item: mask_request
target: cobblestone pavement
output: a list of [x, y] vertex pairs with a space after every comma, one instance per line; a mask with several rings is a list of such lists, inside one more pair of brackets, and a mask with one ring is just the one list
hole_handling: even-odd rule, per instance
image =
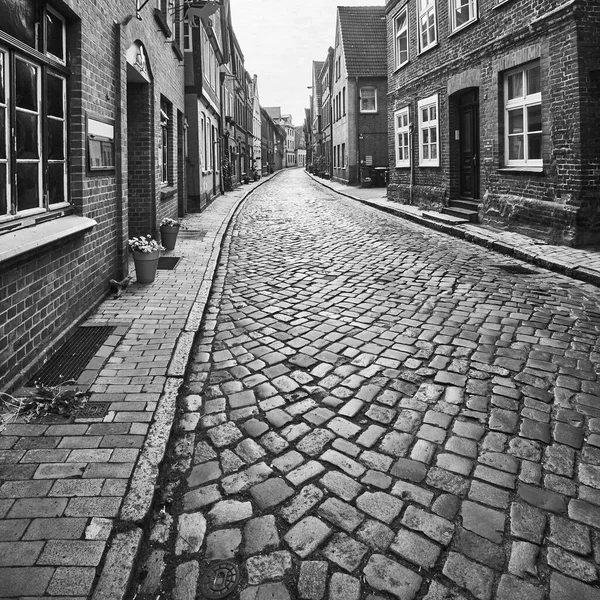
[[254, 192], [233, 222], [218, 267], [205, 320], [194, 350], [145, 553], [134, 586], [136, 599], [191, 600], [206, 596], [199, 586], [209, 561], [230, 559], [240, 566], [241, 578], [231, 598], [243, 600], [329, 599], [524, 600], [598, 600], [598, 565], [600, 561], [600, 294], [596, 288], [538, 268], [531, 275], [509, 274], [497, 266], [516, 261], [347, 200], [316, 184], [300, 171], [286, 172]]

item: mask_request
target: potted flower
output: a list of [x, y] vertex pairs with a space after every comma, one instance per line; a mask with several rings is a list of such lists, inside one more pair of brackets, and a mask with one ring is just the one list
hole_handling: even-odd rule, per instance
[[167, 250], [173, 250], [175, 246], [178, 233], [181, 226], [181, 222], [171, 218], [163, 218], [160, 224], [161, 243], [165, 248]]
[[155, 279], [158, 262], [160, 255], [160, 251], [165, 249], [159, 242], [155, 240], [149, 234], [145, 236], [135, 237], [128, 241], [129, 247], [133, 255], [136, 273], [136, 278], [139, 283], [152, 283]]

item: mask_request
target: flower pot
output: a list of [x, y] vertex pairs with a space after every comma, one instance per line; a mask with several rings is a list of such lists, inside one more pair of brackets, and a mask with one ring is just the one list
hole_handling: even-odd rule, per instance
[[160, 227], [161, 241], [166, 250], [173, 250], [175, 246], [177, 237], [179, 231], [179, 227], [169, 226], [164, 225]]
[[133, 251], [133, 255], [136, 273], [136, 280], [140, 283], [152, 283], [155, 279], [159, 259], [160, 255], [160, 251], [146, 253], [137, 251]]

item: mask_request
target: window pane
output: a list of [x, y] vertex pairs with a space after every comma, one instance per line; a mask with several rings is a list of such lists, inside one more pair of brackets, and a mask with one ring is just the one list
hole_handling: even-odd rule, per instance
[[430, 119], [433, 121], [437, 119], [437, 111], [436, 106], [431, 106], [430, 109]]
[[429, 142], [429, 129], [424, 129], [423, 132], [423, 142], [424, 144], [428, 144]]
[[509, 160], [524, 160], [523, 136], [520, 135], [509, 137]]
[[6, 103], [6, 76], [5, 72], [6, 66], [6, 55], [0, 51], [0, 103]]
[[437, 130], [436, 128], [432, 128], [429, 130], [430, 132], [431, 143], [433, 143], [437, 142]]
[[523, 97], [523, 74], [524, 73], [521, 72], [508, 76], [508, 100], [519, 97]]
[[47, 12], [47, 31], [46, 29], [47, 37], [47, 52], [64, 61], [63, 38], [64, 34], [63, 23], [57, 16], [48, 11]]
[[31, 0], [0, 0], [0, 15], [2, 15], [2, 30], [32, 47], [35, 47], [35, 41], [36, 3]]
[[522, 109], [516, 109], [518, 110], [509, 111], [509, 125], [508, 129], [509, 134], [516, 134], [524, 132], [523, 121], [523, 113]]
[[37, 91], [37, 68], [30, 64], [17, 59], [15, 76], [16, 82], [16, 95], [15, 99], [17, 107], [37, 111], [38, 104]]
[[65, 158], [64, 153], [64, 132], [63, 121], [52, 119], [48, 119], [47, 124], [48, 137], [47, 141], [48, 149], [48, 160], [62, 160]]
[[542, 157], [541, 151], [542, 145], [542, 135], [536, 133], [528, 136], [528, 159], [541, 159]]
[[527, 107], [527, 129], [529, 132], [536, 131], [541, 131], [542, 127], [541, 116], [541, 105], [534, 106]]
[[0, 215], [5, 215], [8, 213], [7, 192], [7, 164], [0, 164]]
[[436, 159], [437, 157], [437, 144], [432, 143], [430, 147], [431, 149], [431, 159]]
[[538, 93], [541, 91], [540, 82], [540, 67], [538, 66], [527, 71], [527, 93], [530, 94]]
[[429, 119], [429, 112], [428, 108], [423, 108], [421, 109], [422, 117], [422, 122], [427, 122]]
[[423, 159], [429, 159], [429, 146], [427, 145], [423, 145], [422, 150]]
[[0, 159], [7, 159], [6, 146], [6, 108], [2, 107], [0, 110]]
[[38, 116], [17, 111], [16, 116], [16, 132], [17, 154], [17, 159], [35, 159], [39, 158], [38, 140]]
[[40, 207], [39, 196], [39, 164], [19, 163], [16, 168], [17, 170], [17, 177], [16, 196], [17, 210], [20, 211]]
[[64, 80], [58, 77], [48, 74], [47, 81], [47, 109], [48, 115], [63, 118], [64, 116]]
[[457, 0], [457, 5], [455, 14], [456, 18], [456, 27], [460, 27], [466, 23], [470, 20], [470, 0]]
[[54, 204], [66, 201], [64, 186], [64, 172], [65, 168], [64, 163], [60, 163], [56, 164], [48, 164], [48, 181], [49, 203]]

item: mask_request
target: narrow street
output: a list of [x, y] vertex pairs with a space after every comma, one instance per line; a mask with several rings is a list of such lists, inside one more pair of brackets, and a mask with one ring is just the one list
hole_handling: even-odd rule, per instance
[[[195, 346], [144, 553], [136, 579], [136, 600], [215, 598], [250, 600], [469, 599], [536, 600], [599, 599], [598, 568], [600, 557], [600, 291], [595, 287], [533, 266], [529, 274], [510, 273], [500, 267], [518, 261], [359, 204], [323, 188], [300, 169], [283, 173], [254, 191], [233, 220], [224, 246], [202, 330]], [[228, 561], [210, 579], [203, 578], [210, 561]]]

